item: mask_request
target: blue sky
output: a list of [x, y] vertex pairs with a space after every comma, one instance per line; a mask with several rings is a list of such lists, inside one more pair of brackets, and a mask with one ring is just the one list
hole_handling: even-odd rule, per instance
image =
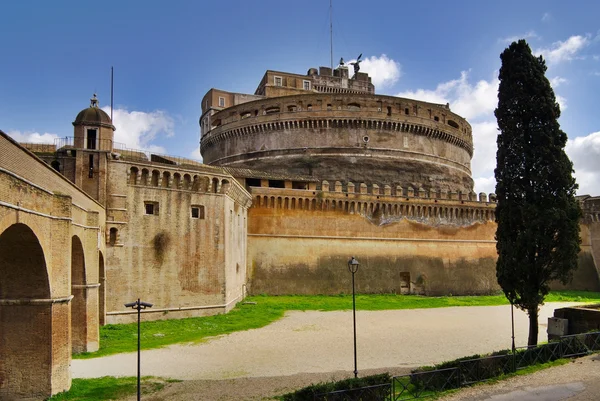
[[[198, 157], [200, 101], [210, 87], [252, 94], [267, 69], [304, 73], [310, 68], [329, 64], [329, 0], [279, 1], [129, 1], [120, 2], [10, 1], [0, 3], [3, 21], [0, 27], [0, 129], [21, 141], [52, 142], [54, 137], [72, 136], [72, 122], [79, 111], [88, 106], [91, 95], [96, 92], [103, 108], [110, 104], [110, 66], [115, 68], [115, 109], [116, 140], [132, 147], [187, 157]], [[475, 152], [472, 167], [477, 192], [494, 192], [494, 180], [496, 123], [493, 114], [497, 101], [497, 72], [500, 66], [499, 55], [512, 39], [526, 38], [535, 53], [543, 55], [549, 67], [547, 72], [563, 110], [560, 124], [570, 139], [567, 150], [574, 163], [581, 193], [600, 195], [600, 118], [597, 110], [600, 91], [600, 2], [532, 1], [443, 1], [333, 1], [334, 63], [342, 56], [347, 61], [363, 53], [362, 69], [374, 77], [376, 92], [450, 104], [452, 110], [466, 117], [473, 125]]]

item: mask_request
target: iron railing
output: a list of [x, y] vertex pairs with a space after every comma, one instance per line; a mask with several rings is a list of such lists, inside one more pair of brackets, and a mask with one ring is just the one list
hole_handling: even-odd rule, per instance
[[600, 332], [562, 336], [559, 341], [552, 342], [535, 347], [521, 347], [516, 349], [514, 353], [510, 351], [501, 354], [485, 357], [456, 361], [456, 366], [444, 369], [417, 371], [410, 374], [393, 377], [390, 385], [386, 384], [338, 391], [315, 395], [314, 400], [325, 401], [402, 401], [426, 398], [434, 396], [444, 391], [457, 388], [484, 381], [525, 368], [532, 365], [550, 362], [562, 358], [577, 357], [600, 351]]
[[321, 394], [316, 394], [314, 397], [314, 401], [374, 401], [389, 400], [392, 393], [392, 384], [388, 383], [384, 384], [370, 386], [337, 391]]

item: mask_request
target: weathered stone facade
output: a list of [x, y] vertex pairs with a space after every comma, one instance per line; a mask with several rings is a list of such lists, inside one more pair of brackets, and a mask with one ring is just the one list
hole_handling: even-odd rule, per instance
[[[138, 298], [155, 304], [143, 314], [145, 320], [177, 318], [227, 312], [248, 293], [291, 294], [334, 294], [350, 291], [346, 262], [352, 254], [361, 262], [357, 291], [366, 293], [483, 294], [498, 291], [495, 276], [495, 195], [474, 194], [470, 166], [473, 149], [470, 125], [447, 106], [377, 95], [367, 74], [360, 73], [351, 79], [346, 68], [322, 68], [303, 75], [268, 71], [253, 95], [210, 89], [202, 100], [201, 147], [206, 163], [128, 149], [112, 140], [115, 127], [93, 97], [91, 106], [81, 111], [73, 123], [75, 136], [58, 140], [54, 145], [18, 144], [0, 132], [0, 378], [0, 399], [46, 396], [70, 388], [70, 352], [95, 351], [99, 345], [99, 324], [135, 321], [136, 314], [122, 305]], [[580, 265], [569, 288], [599, 290], [600, 226], [600, 198], [580, 197], [584, 211]]]

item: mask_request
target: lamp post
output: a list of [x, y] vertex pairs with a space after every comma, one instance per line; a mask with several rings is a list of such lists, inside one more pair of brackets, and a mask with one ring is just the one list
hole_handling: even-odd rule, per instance
[[141, 399], [140, 373], [140, 317], [142, 309], [151, 308], [153, 304], [141, 301], [140, 301], [139, 297], [136, 302], [127, 303], [123, 306], [137, 310], [138, 319], [137, 330], [137, 391], [137, 400], [140, 401]]
[[513, 372], [516, 372], [516, 359], [515, 350], [516, 352], [515, 343], [515, 336], [514, 315], [514, 305], [512, 301], [510, 302], [511, 306], [511, 315], [512, 343], [512, 356], [513, 368]]
[[355, 295], [355, 274], [358, 270], [359, 266], [359, 262], [352, 256], [348, 263], [348, 269], [352, 276], [352, 285], [353, 307], [353, 322], [354, 344], [354, 375], [356, 379], [358, 372], [357, 367], [357, 358], [356, 335], [356, 318]]

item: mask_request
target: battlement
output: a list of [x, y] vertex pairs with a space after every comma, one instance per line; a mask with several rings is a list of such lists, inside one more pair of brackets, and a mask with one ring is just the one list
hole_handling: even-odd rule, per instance
[[388, 185], [381, 187], [376, 184], [354, 183], [350, 182], [345, 185], [338, 181], [331, 185], [326, 180], [320, 183], [309, 183], [307, 189], [251, 187], [254, 208], [266, 208], [311, 211], [329, 211], [363, 215], [380, 225], [385, 224], [405, 218], [435, 225], [440, 224], [469, 225], [475, 222], [495, 221], [496, 195], [480, 193], [478, 197], [475, 193], [448, 192], [444, 190], [430, 190], [398, 187], [393, 188]]
[[230, 176], [213, 168], [214, 172], [206, 171], [202, 173], [196, 170], [172, 169], [160, 168], [150, 165], [130, 165], [130, 163], [125, 163], [129, 165], [127, 173], [127, 185], [154, 187], [158, 189], [163, 189], [198, 192], [209, 194], [221, 194], [226, 195], [242, 206], [248, 208], [251, 201], [249, 193], [234, 179]]

